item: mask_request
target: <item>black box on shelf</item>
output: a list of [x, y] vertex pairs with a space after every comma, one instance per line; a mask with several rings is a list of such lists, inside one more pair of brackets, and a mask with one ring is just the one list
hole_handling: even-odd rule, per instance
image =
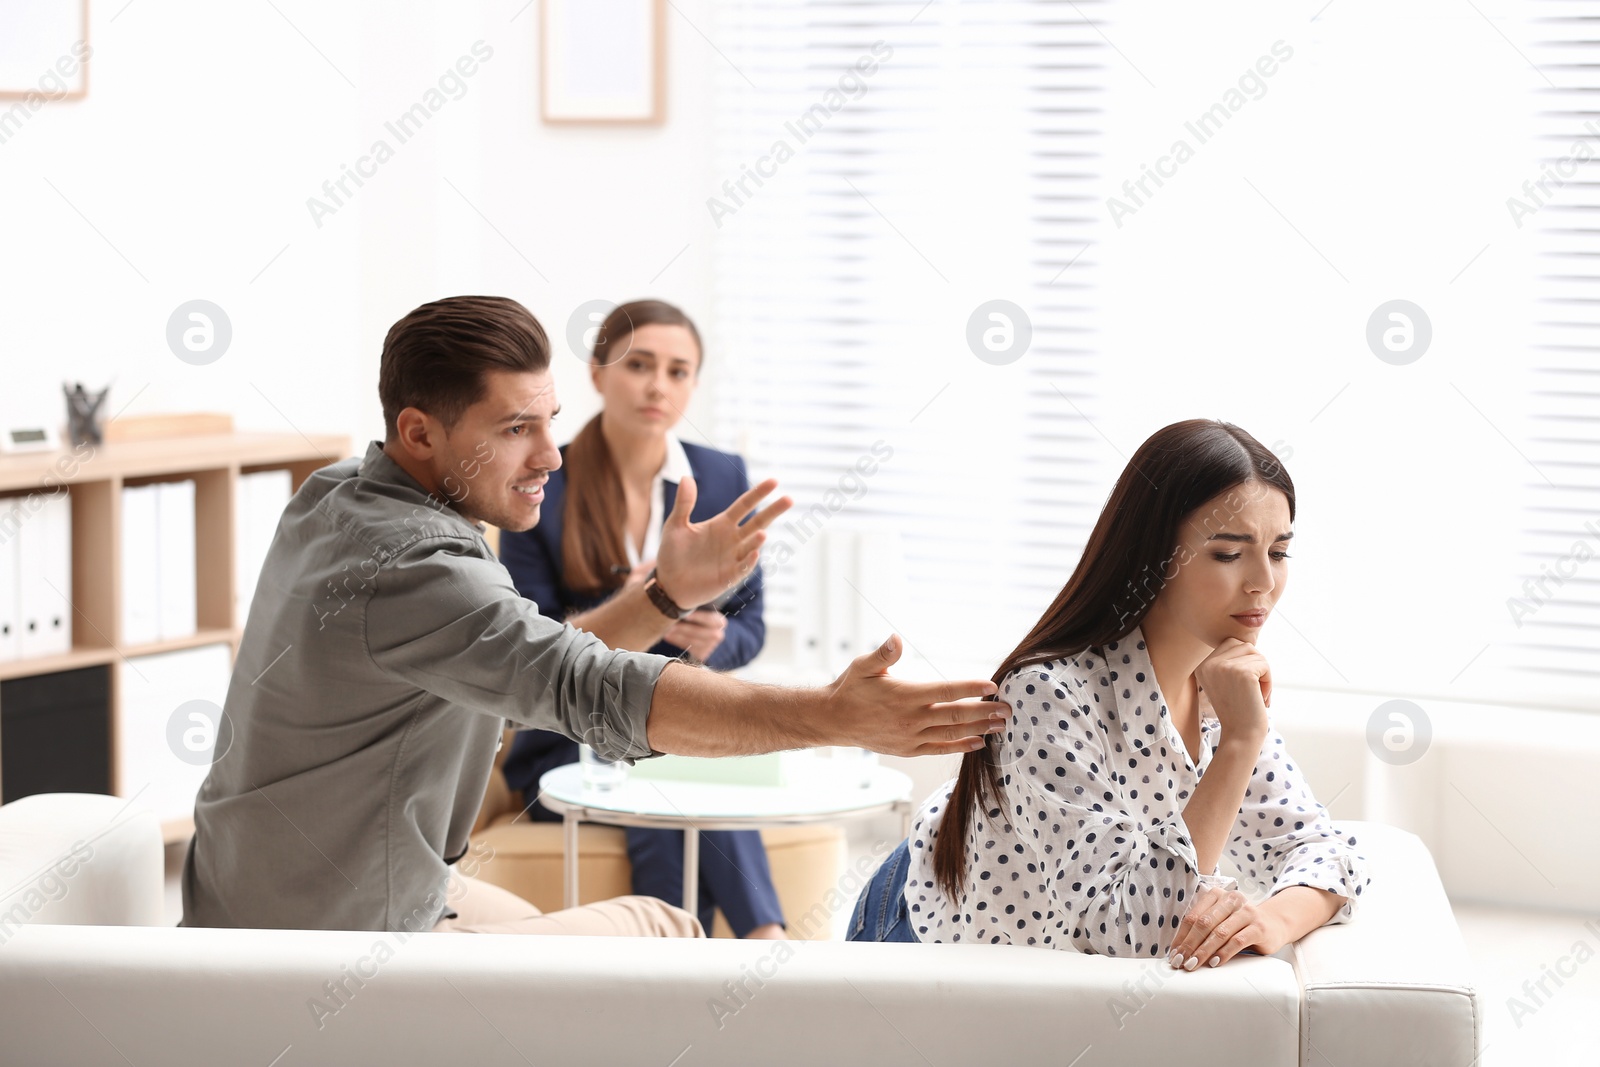
[[8, 803], [24, 796], [48, 792], [111, 793], [110, 736], [110, 666], [102, 665], [61, 672], [0, 681], [0, 803]]

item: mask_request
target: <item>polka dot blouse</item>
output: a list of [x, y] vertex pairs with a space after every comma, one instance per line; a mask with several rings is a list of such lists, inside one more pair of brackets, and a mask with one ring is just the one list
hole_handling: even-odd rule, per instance
[[1176, 929], [1201, 884], [1220, 884], [1235, 875], [1252, 901], [1293, 885], [1315, 886], [1346, 898], [1330, 923], [1347, 922], [1369, 880], [1355, 838], [1336, 829], [1289, 757], [1280, 734], [1270, 727], [1218, 869], [1228, 873], [1202, 872], [1181, 813], [1220, 742], [1221, 724], [1203, 699], [1199, 765], [1192, 761], [1158, 688], [1142, 634], [1137, 627], [1121, 639], [1071, 658], [1019, 668], [1002, 681], [1000, 697], [1014, 708], [1000, 774], [1005, 788], [1002, 803], [975, 812], [963, 828], [968, 861], [963, 894], [951, 901], [937, 886], [932, 855], [954, 780], [926, 800], [912, 825], [905, 897], [919, 941], [1019, 944], [1121, 956], [1166, 956]]

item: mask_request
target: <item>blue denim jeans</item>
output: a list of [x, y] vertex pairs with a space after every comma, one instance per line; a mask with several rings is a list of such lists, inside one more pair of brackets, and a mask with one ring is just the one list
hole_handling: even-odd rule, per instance
[[849, 923], [847, 941], [919, 942], [911, 923], [904, 895], [909, 859], [909, 841], [903, 841], [883, 862], [860, 894]]

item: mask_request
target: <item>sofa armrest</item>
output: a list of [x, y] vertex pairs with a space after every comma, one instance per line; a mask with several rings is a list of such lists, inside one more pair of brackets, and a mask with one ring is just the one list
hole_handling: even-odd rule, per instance
[[33, 924], [117, 925], [162, 925], [164, 921], [164, 845], [156, 814], [113, 795], [60, 793], [29, 795], [0, 808], [0, 945], [13, 936], [19, 926]]
[[1477, 1062], [1481, 1037], [1481, 1015], [1465, 945], [1429, 851], [1417, 836], [1392, 826], [1365, 822], [1340, 822], [1357, 840], [1357, 848], [1368, 858], [1371, 882], [1350, 922], [1323, 927], [1302, 938], [1290, 951], [1302, 991], [1301, 1063], [1310, 1067], [1349, 1067], [1380, 1062], [1471, 1067]]

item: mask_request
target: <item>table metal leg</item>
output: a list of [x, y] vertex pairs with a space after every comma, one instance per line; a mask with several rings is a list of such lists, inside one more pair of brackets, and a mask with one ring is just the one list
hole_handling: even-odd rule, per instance
[[578, 859], [579, 820], [575, 811], [569, 810], [563, 816], [563, 865], [564, 881], [563, 908], [577, 907], [579, 898]]
[[[698, 914], [698, 874], [699, 830], [690, 824], [684, 831], [683, 908], [691, 914]], [[709, 929], [705, 934], [710, 935]]]

